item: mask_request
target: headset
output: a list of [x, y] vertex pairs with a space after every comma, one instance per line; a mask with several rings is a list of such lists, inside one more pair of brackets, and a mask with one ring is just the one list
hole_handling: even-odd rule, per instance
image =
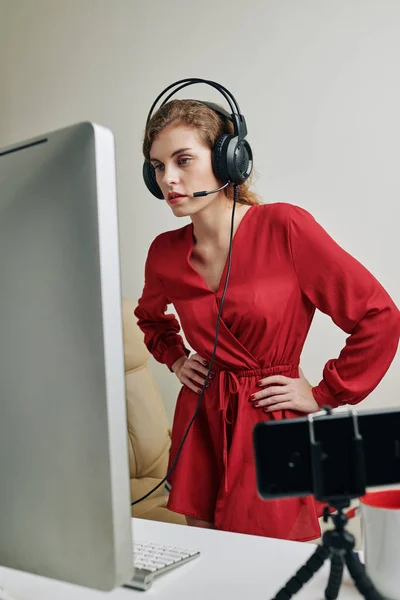
[[[163, 90], [156, 99], [150, 109], [146, 122], [146, 128], [150, 121], [155, 107], [160, 100], [168, 91], [177, 86], [161, 103], [160, 108], [167, 103], [170, 98], [180, 90], [192, 84], [203, 83], [215, 88], [224, 96], [231, 110], [231, 114], [212, 102], [197, 101], [217, 113], [224, 122], [229, 119], [233, 124], [234, 130], [233, 134], [224, 133], [219, 136], [212, 149], [212, 166], [214, 174], [218, 180], [222, 182], [222, 186], [214, 190], [196, 192], [192, 194], [194, 198], [215, 193], [230, 185], [234, 185], [234, 198], [231, 222], [227, 272], [217, 318], [216, 331], [213, 351], [205, 381], [202, 388], [194, 414], [187, 428], [169, 471], [159, 484], [142, 497], [131, 503], [131, 507], [147, 498], [162, 485], [167, 481], [174, 469], [186, 439], [199, 411], [204, 391], [207, 386], [215, 359], [217, 347], [220, 321], [231, 269], [233, 232], [235, 208], [238, 200], [238, 186], [246, 181], [252, 172], [253, 164], [253, 155], [251, 147], [245, 138], [247, 134], [247, 128], [245, 119], [233, 94], [220, 84], [212, 81], [199, 78], [187, 78], [175, 82]], [[143, 166], [143, 179], [148, 189], [156, 198], [164, 200], [162, 192], [156, 180], [156, 172], [150, 161], [145, 160]]]
[[[197, 78], [180, 80], [167, 87], [155, 100], [149, 112], [146, 123], [146, 128], [151, 118], [155, 107], [163, 95], [172, 88], [178, 85], [180, 86], [166, 97], [160, 106], [164, 106], [173, 95], [186, 86], [198, 83], [205, 83], [220, 91], [227, 101], [232, 111], [232, 115], [212, 102], [198, 101], [218, 114], [221, 118], [233, 122], [234, 134], [223, 133], [219, 136], [212, 149], [212, 165], [214, 174], [218, 180], [222, 181], [224, 185], [216, 190], [195, 192], [194, 197], [204, 196], [221, 190], [229, 185], [240, 185], [250, 176], [253, 165], [253, 157], [251, 147], [245, 138], [247, 134], [246, 122], [234, 97], [226, 88], [215, 82]], [[145, 160], [143, 166], [143, 177], [148, 190], [158, 199], [165, 199], [156, 180], [155, 170], [150, 161]]]

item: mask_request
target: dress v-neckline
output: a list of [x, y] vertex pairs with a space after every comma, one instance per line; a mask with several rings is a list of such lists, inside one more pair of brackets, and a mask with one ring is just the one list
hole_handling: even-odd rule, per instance
[[[205, 281], [203, 277], [199, 272], [193, 265], [190, 260], [191, 255], [193, 251], [194, 245], [194, 240], [193, 223], [188, 225], [189, 239], [189, 248], [187, 254], [187, 262], [190, 268], [191, 268], [202, 283], [203, 287], [211, 294], [218, 296], [221, 292], [221, 286], [222, 289], [226, 279], [226, 273], [228, 268], [229, 256], [229, 250], [217, 289], [215, 291], [211, 289]], [[232, 243], [232, 261], [233, 259], [233, 251], [236, 239], [239, 233], [243, 230], [242, 225], [248, 215], [256, 205], [252, 205], [246, 212], [243, 216], [233, 236]]]

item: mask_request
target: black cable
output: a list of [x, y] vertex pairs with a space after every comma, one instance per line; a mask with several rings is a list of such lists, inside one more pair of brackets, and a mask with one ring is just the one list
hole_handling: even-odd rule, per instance
[[167, 481], [174, 469], [186, 439], [199, 411], [204, 392], [209, 380], [211, 371], [215, 360], [216, 351], [217, 347], [220, 321], [228, 283], [230, 275], [232, 256], [232, 247], [234, 224], [234, 219], [236, 204], [239, 196], [238, 185], [234, 185], [234, 199], [232, 211], [229, 248], [228, 259], [228, 267], [223, 292], [217, 318], [215, 338], [213, 351], [207, 375], [201, 391], [195, 411], [184, 435], [173, 462], [165, 477], [151, 490], [142, 497], [130, 503], [133, 506], [149, 497], [152, 494]]

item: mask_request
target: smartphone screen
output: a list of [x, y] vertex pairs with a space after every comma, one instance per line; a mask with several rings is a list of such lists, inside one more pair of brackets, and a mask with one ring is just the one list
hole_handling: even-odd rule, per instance
[[[274, 498], [315, 494], [311, 456], [310, 425], [308, 419], [304, 418], [276, 421], [267, 421], [257, 424], [253, 433], [258, 492], [262, 498]], [[353, 414], [345, 412], [316, 416], [313, 422], [316, 442], [320, 444], [321, 469], [324, 494], [329, 497], [342, 496], [358, 496], [356, 464], [354, 443], [355, 433]], [[364, 457], [366, 480], [365, 484], [369, 487], [394, 484], [400, 482], [400, 410], [358, 412], [357, 421], [359, 432], [363, 440], [362, 445]]]

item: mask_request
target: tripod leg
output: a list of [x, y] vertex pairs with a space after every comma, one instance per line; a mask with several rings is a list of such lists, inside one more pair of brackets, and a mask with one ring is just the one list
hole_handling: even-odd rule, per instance
[[330, 553], [329, 547], [324, 545], [319, 545], [313, 554], [307, 561], [277, 594], [273, 600], [288, 600], [300, 590], [304, 584], [308, 582], [312, 577], [322, 566], [325, 560], [329, 557]]
[[325, 596], [326, 600], [334, 600], [338, 597], [343, 575], [344, 565], [341, 555], [334, 553], [331, 558], [331, 567], [330, 574], [327, 587], [325, 591]]
[[347, 551], [345, 555], [346, 564], [350, 574], [352, 577], [359, 592], [363, 595], [366, 600], [386, 600], [376, 589], [367, 574], [364, 566], [361, 562], [356, 552], [352, 551]]

